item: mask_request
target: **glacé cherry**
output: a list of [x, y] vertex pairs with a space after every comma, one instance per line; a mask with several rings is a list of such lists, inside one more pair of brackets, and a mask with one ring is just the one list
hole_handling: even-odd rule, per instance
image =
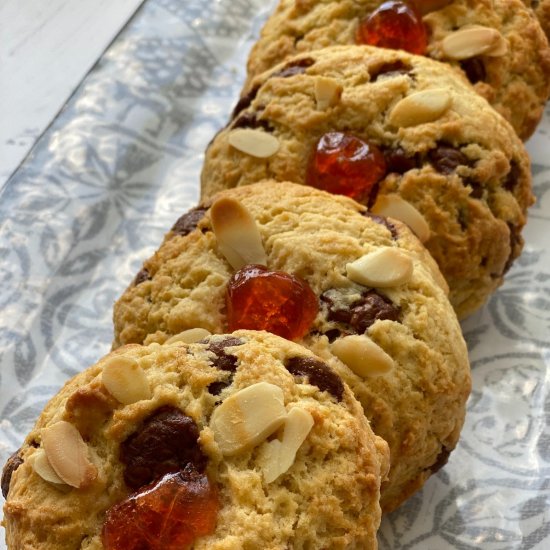
[[215, 530], [219, 505], [217, 490], [211, 484], [206, 476], [189, 468], [180, 472], [167, 474], [159, 480], [143, 488], [108, 510], [102, 533], [102, 542], [105, 550], [184, 550], [191, 547], [196, 538], [210, 534]]
[[229, 331], [240, 329], [265, 330], [290, 340], [296, 340], [305, 335], [309, 329], [318, 312], [318, 299], [306, 282], [298, 277], [282, 271], [271, 271], [260, 265], [247, 265], [235, 273], [228, 283], [226, 297]]
[[359, 23], [356, 40], [359, 44], [363, 44], [392, 49], [401, 49], [417, 55], [425, 54], [427, 46], [427, 33], [421, 15], [413, 5], [399, 1], [387, 1], [382, 4], [365, 19]]
[[318, 142], [310, 160], [306, 177], [306, 181], [308, 185], [336, 194], [345, 195], [359, 201], [367, 199], [374, 185], [386, 175], [386, 162], [383, 154], [376, 145], [369, 143], [350, 133], [336, 132], [330, 132], [323, 135]]

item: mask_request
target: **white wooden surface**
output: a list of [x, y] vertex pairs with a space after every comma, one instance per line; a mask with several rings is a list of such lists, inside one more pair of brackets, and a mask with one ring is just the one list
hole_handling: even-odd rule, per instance
[[66, 101], [109, 44], [144, 0], [0, 0], [0, 189], [29, 152], [36, 140], [53, 120]]

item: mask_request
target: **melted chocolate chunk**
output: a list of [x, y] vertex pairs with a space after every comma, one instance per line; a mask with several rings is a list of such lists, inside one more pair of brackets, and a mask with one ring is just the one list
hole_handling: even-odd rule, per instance
[[439, 144], [436, 149], [431, 150], [428, 154], [429, 159], [434, 168], [440, 173], [446, 175], [452, 174], [459, 165], [468, 165], [468, 158], [459, 150], [451, 146], [443, 144]]
[[9, 457], [3, 469], [1, 479], [1, 485], [2, 495], [7, 498], [12, 475], [23, 462], [23, 461], [19, 455], [20, 449]]
[[383, 216], [379, 216], [368, 211], [363, 212], [363, 216], [369, 218], [375, 222], [386, 227], [390, 232], [394, 241], [398, 239], [398, 233], [396, 227]]
[[518, 257], [520, 250], [517, 248], [521, 247], [523, 240], [522, 240], [520, 231], [514, 224], [508, 223], [510, 234], [510, 246], [511, 250], [510, 255], [504, 267], [502, 275], [507, 273], [511, 267], [514, 261]]
[[249, 107], [256, 97], [261, 86], [257, 85], [250, 89], [248, 93], [240, 98], [234, 108], [232, 114], [231, 119], [235, 118], [244, 110]]
[[462, 69], [471, 83], [475, 84], [486, 79], [486, 72], [484, 64], [482, 60], [474, 57], [460, 61], [460, 65]]
[[199, 430], [194, 421], [176, 408], [171, 406], [163, 406], [144, 421], [141, 427], [121, 444], [120, 460], [125, 464], [124, 479], [129, 488], [136, 489], [153, 482], [168, 473], [178, 472], [191, 464], [197, 471], [202, 472], [206, 464], [206, 458], [203, 454], [198, 443]]
[[400, 309], [387, 298], [379, 294], [374, 290], [368, 290], [362, 294], [361, 298], [352, 303], [347, 307], [338, 305], [331, 295], [329, 290], [322, 294], [320, 298], [327, 306], [328, 312], [327, 316], [328, 320], [343, 323], [350, 325], [357, 334], [363, 334], [376, 320], [384, 320], [399, 321]]
[[135, 286], [137, 286], [143, 282], [147, 280], [151, 280], [152, 278], [149, 272], [146, 268], [142, 268], [137, 274], [134, 279], [133, 284]]
[[446, 465], [448, 461], [451, 452], [452, 451], [446, 448], [444, 446], [438, 455], [434, 464], [430, 468], [431, 473], [434, 474]]
[[296, 75], [305, 73], [306, 69], [314, 64], [315, 60], [311, 58], [303, 58], [291, 62], [287, 64], [280, 70], [272, 74], [271, 77], [286, 78]]
[[403, 174], [408, 171], [417, 168], [419, 165], [419, 161], [417, 155], [408, 156], [404, 149], [397, 147], [399, 148], [385, 150], [384, 153], [388, 173], [395, 172], [393, 173]]
[[481, 199], [483, 196], [483, 191], [484, 191], [483, 187], [479, 182], [469, 179], [465, 179], [464, 182], [465, 185], [469, 185], [473, 191], [469, 194], [472, 198]]
[[340, 402], [344, 391], [344, 386], [342, 381], [339, 376], [335, 373], [324, 363], [309, 357], [298, 356], [289, 359], [285, 365], [286, 369], [295, 376], [301, 376], [305, 377], [310, 385], [315, 385], [322, 391], [327, 391]]
[[410, 73], [412, 69], [411, 66], [402, 61], [398, 60], [393, 62], [389, 62], [381, 65], [372, 71], [370, 75], [371, 82], [375, 82], [381, 76], [394, 77], [392, 76], [406, 75]]
[[[222, 340], [211, 341], [208, 346], [207, 350], [215, 354], [215, 358], [212, 362], [212, 366], [220, 370], [226, 371], [234, 373], [237, 367], [237, 357], [225, 353], [225, 348], [233, 346], [238, 346], [244, 344], [243, 340], [233, 337], [227, 337]], [[207, 388], [212, 395], [219, 395], [221, 391], [230, 385], [232, 381], [232, 374], [228, 381], [219, 381], [209, 384]]]
[[272, 132], [273, 128], [266, 119], [258, 119], [255, 113], [245, 112], [237, 118], [233, 124], [232, 123], [232, 128], [249, 128], [254, 129], [261, 128], [268, 132]]
[[232, 355], [227, 355], [225, 352], [225, 348], [235, 346], [244, 345], [243, 341], [234, 337], [227, 337], [222, 340], [218, 340], [210, 341], [207, 350], [215, 354], [215, 358], [212, 362], [212, 366], [220, 370], [235, 372], [237, 365], [237, 358]]
[[506, 177], [503, 186], [509, 192], [513, 193], [518, 183], [518, 180], [521, 174], [520, 168], [516, 162], [512, 160], [510, 170]]
[[208, 209], [203, 207], [197, 207], [190, 210], [179, 218], [174, 225], [171, 230], [173, 232], [182, 236], [184, 236], [190, 233], [195, 230], [198, 224], [204, 216]]

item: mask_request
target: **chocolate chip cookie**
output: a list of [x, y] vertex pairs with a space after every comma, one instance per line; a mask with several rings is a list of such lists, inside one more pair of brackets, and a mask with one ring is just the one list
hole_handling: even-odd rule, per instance
[[301, 55], [257, 78], [246, 96], [239, 101], [230, 124], [216, 136], [207, 151], [202, 176], [202, 193], [205, 198], [223, 189], [244, 185], [266, 178], [304, 183], [336, 193], [348, 195], [369, 206], [374, 213], [396, 217], [408, 223], [422, 240], [437, 262], [450, 287], [450, 299], [459, 316], [463, 317], [479, 308], [502, 282], [504, 275], [522, 249], [521, 230], [526, 220], [526, 209], [532, 202], [530, 165], [526, 151], [508, 123], [481, 98], [459, 74], [445, 65], [400, 51], [369, 47], [339, 46]]
[[538, 20], [548, 39], [550, 40], [550, 0], [524, 0], [524, 2], [528, 7], [532, 8]]
[[[366, 44], [405, 49], [444, 62], [465, 73], [477, 92], [508, 120], [522, 139], [527, 139], [534, 131], [542, 116], [544, 105], [550, 94], [550, 47], [538, 21], [520, 0], [454, 0], [416, 1], [419, 11], [403, 2], [381, 2], [377, 0], [334, 0], [326, 2], [311, 0], [281, 0], [276, 10], [266, 23], [259, 40], [253, 48], [248, 63], [249, 79], [292, 56], [333, 45]], [[537, 10], [543, 23], [548, 10], [543, 1]], [[422, 32], [425, 38], [417, 36]]]
[[388, 445], [374, 435], [351, 391], [326, 363], [301, 346], [265, 332], [238, 331], [231, 335], [216, 335], [191, 344], [180, 341], [159, 345], [122, 347], [72, 379], [47, 406], [21, 448], [6, 464], [1, 484], [6, 498], [4, 519], [8, 548], [54, 550], [77, 548], [113, 550], [147, 548], [151, 550], [253, 548], [377, 548], [376, 534], [380, 521], [379, 489], [388, 467]]
[[[457, 319], [446, 297], [447, 286], [431, 256], [403, 223], [369, 214], [364, 207], [349, 198], [286, 182], [267, 181], [222, 192], [218, 197], [183, 215], [170, 231], [159, 249], [147, 262], [114, 307], [115, 347], [130, 343], [149, 343], [201, 337], [204, 332], [221, 333], [238, 329], [262, 329], [292, 339], [311, 349], [350, 386], [362, 405], [375, 433], [390, 443], [391, 466], [388, 481], [382, 485], [382, 510], [390, 511], [420, 487], [444, 462], [458, 440], [470, 386], [467, 352]], [[293, 374], [311, 379], [323, 374], [294, 363], [291, 368]]]

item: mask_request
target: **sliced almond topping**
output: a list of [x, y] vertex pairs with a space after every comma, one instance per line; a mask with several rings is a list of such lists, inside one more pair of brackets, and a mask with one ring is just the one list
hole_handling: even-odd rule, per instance
[[228, 137], [229, 144], [236, 149], [244, 153], [257, 158], [268, 158], [274, 155], [280, 149], [280, 143], [277, 138], [261, 130], [245, 128], [239, 128], [231, 131]]
[[248, 264], [255, 264], [266, 265], [267, 261], [261, 238], [256, 222], [244, 205], [235, 199], [224, 197], [215, 201], [211, 208], [211, 216], [212, 226], [218, 242], [218, 246], [221, 252], [226, 258], [233, 268], [237, 270]]
[[353, 281], [362, 285], [382, 288], [398, 286], [404, 284], [411, 278], [413, 271], [413, 262], [409, 255], [396, 248], [390, 247], [385, 247], [365, 255], [352, 263], [346, 265], [347, 276]]
[[427, 241], [430, 237], [430, 228], [423, 215], [411, 204], [396, 194], [390, 194], [386, 195], [379, 195], [375, 203], [371, 209], [372, 213], [383, 216], [394, 218], [406, 224], [414, 232], [421, 242]]
[[141, 400], [145, 400], [151, 398], [151, 392], [148, 380], [143, 370], [135, 359], [123, 356], [113, 356], [107, 360], [103, 367], [102, 378], [103, 384], [109, 393], [118, 401], [126, 405], [134, 403]]
[[446, 36], [442, 41], [441, 46], [443, 53], [447, 58], [455, 60], [461, 60], [484, 54], [498, 46], [499, 42], [502, 38], [499, 32], [495, 29], [476, 25], [472, 25], [460, 29]]
[[65, 421], [60, 421], [41, 430], [42, 443], [48, 461], [59, 478], [68, 485], [77, 488], [85, 488], [97, 478], [97, 469], [88, 457], [88, 448], [75, 426]]
[[331, 351], [358, 376], [365, 377], [381, 375], [391, 370], [394, 365], [393, 359], [379, 346], [366, 335], [351, 335], [336, 340], [331, 346]]
[[50, 483], [57, 484], [64, 484], [63, 480], [57, 475], [48, 460], [44, 449], [39, 448], [29, 459], [29, 462], [34, 470], [41, 478]]
[[211, 334], [208, 330], [201, 328], [193, 328], [181, 332], [171, 337], [165, 341], [164, 345], [171, 345], [179, 343], [186, 343], [188, 344], [198, 342], [211, 335]]
[[452, 98], [450, 94], [446, 89], [439, 88], [420, 91], [407, 96], [400, 100], [394, 107], [389, 115], [389, 121], [393, 126], [400, 127], [410, 127], [435, 121], [445, 114], [452, 104]]
[[343, 89], [343, 87], [338, 82], [331, 78], [330, 78], [320, 76], [316, 78], [314, 91], [317, 103], [317, 108], [320, 110], [324, 110], [335, 105], [339, 102]]
[[499, 33], [499, 38], [494, 46], [489, 49], [484, 55], [491, 57], [501, 57], [507, 55], [509, 48], [509, 44], [507, 40]]
[[223, 403], [216, 408], [211, 418], [210, 425], [221, 451], [225, 455], [233, 455], [256, 446], [274, 432], [285, 422], [286, 412], [284, 405], [283, 393], [280, 387], [266, 382], [261, 382], [243, 389], [227, 398]]
[[261, 465], [266, 483], [271, 483], [288, 470], [294, 462], [298, 450], [307, 437], [314, 424], [313, 418], [309, 412], [304, 409], [297, 407], [293, 407], [289, 412], [284, 425], [284, 430], [281, 442], [276, 439], [267, 443], [261, 458]]

